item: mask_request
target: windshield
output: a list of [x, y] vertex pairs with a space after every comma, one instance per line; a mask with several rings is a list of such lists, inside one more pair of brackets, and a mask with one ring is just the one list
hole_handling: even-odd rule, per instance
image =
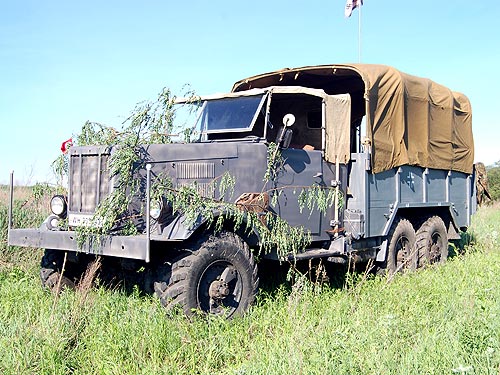
[[238, 132], [251, 131], [254, 123], [258, 115], [264, 99], [264, 94], [253, 96], [247, 96], [232, 98], [225, 98], [207, 101], [203, 104], [201, 116], [199, 118], [196, 128], [201, 130], [202, 133], [207, 133]]

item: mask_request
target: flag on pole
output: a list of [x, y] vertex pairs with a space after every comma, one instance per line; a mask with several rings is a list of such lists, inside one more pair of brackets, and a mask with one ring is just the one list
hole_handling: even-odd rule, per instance
[[347, 0], [345, 7], [345, 17], [350, 17], [351, 15], [353, 10], [362, 5], [363, 5], [363, 0]]
[[70, 138], [62, 143], [61, 147], [61, 151], [65, 154], [67, 153], [70, 147], [71, 147], [73, 143], [72, 138]]

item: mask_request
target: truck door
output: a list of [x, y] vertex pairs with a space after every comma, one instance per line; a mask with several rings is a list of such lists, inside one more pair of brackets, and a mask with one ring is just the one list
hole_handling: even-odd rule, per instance
[[303, 189], [316, 184], [323, 184], [322, 178], [323, 174], [322, 167], [322, 153], [318, 150], [307, 151], [302, 149], [297, 149], [289, 148], [282, 151], [283, 166], [277, 171], [277, 177], [274, 182], [274, 190], [273, 194], [279, 194], [277, 201], [277, 205], [272, 207], [276, 213], [285, 220], [292, 226], [301, 226], [310, 231], [313, 236], [321, 235], [322, 220], [325, 220], [317, 209], [312, 211], [305, 207], [301, 214], [299, 202], [299, 195]]
[[295, 121], [289, 127], [293, 133], [289, 148], [281, 149], [282, 164], [277, 171], [274, 181], [276, 192], [279, 196], [273, 209], [292, 226], [302, 226], [314, 236], [313, 240], [328, 239], [329, 235], [321, 229], [329, 229], [330, 220], [332, 215], [331, 209], [324, 215], [316, 209], [312, 210], [306, 207], [300, 212], [299, 196], [303, 189], [313, 186], [331, 187], [332, 171], [324, 169], [323, 152], [325, 148], [325, 124], [327, 113], [332, 112], [330, 117], [335, 117], [334, 104], [331, 98], [309, 93], [276, 93], [272, 95], [270, 110], [270, 123], [275, 126], [270, 126], [267, 133], [268, 140], [272, 142], [279, 138], [278, 129], [283, 127], [276, 124], [282, 124], [288, 114], [293, 115]]

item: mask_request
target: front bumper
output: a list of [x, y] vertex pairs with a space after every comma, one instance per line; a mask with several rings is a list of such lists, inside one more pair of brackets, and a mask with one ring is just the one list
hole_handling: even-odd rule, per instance
[[28, 228], [30, 229], [10, 229], [8, 235], [8, 245], [13, 246], [29, 247], [51, 249], [72, 251], [98, 255], [119, 257], [132, 259], [149, 260], [149, 254], [148, 239], [146, 235], [126, 236], [105, 236], [100, 239], [91, 240], [80, 246], [77, 244], [77, 233], [74, 231], [55, 231], [40, 229]]

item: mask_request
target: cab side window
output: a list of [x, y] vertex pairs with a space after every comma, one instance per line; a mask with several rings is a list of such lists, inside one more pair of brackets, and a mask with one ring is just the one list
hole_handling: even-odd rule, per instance
[[282, 94], [280, 95], [274, 95], [272, 99], [270, 120], [273, 125], [273, 129], [268, 129], [269, 139], [271, 142], [273, 135], [277, 136], [279, 130], [282, 126], [282, 118], [288, 113], [294, 114], [296, 120], [294, 125], [290, 126], [293, 132], [292, 140], [289, 148], [297, 148], [309, 150], [321, 150], [322, 144], [322, 102], [321, 98], [308, 95], [298, 94]]

